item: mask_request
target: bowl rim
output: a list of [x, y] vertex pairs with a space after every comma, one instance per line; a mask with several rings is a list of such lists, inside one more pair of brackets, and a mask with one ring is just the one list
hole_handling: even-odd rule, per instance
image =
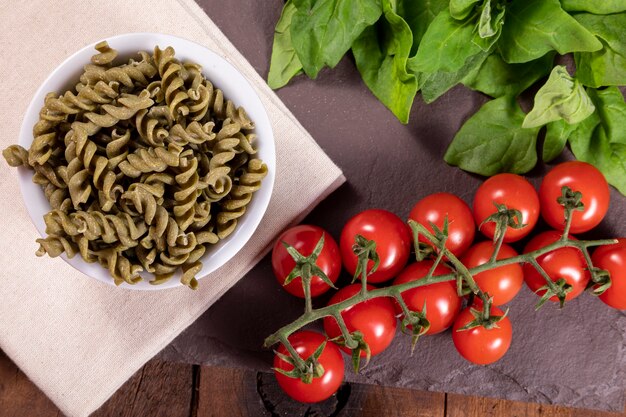
[[[245, 95], [247, 104], [243, 104], [238, 100], [233, 100], [236, 104], [244, 107], [255, 124], [256, 142], [259, 155], [268, 168], [268, 174], [263, 180], [261, 189], [256, 192], [233, 233], [210, 248], [201, 259], [203, 266], [196, 278], [201, 280], [234, 258], [251, 239], [266, 213], [274, 188], [276, 165], [275, 139], [268, 114], [256, 90], [249, 81], [227, 58], [197, 42], [174, 35], [154, 32], [132, 32], [112, 36], [101, 39], [84, 46], [67, 57], [48, 75], [35, 92], [24, 114], [19, 133], [18, 143], [28, 149], [34, 139], [32, 132], [33, 125], [39, 119], [38, 114], [43, 105], [43, 100], [47, 92], [59, 90], [50, 86], [60, 76], [67, 87], [74, 80], [70, 77], [63, 77], [62, 74], [72, 72], [75, 66], [78, 73], [88, 61], [82, 60], [83, 55], [92, 56], [95, 52], [94, 46], [105, 39], [113, 49], [121, 50], [120, 56], [130, 55], [146, 49], [139, 46], [135, 48], [132, 44], [151, 41], [152, 47], [157, 46], [175, 45], [177, 57], [184, 56], [186, 50], [198, 49], [202, 51], [202, 61], [212, 61], [210, 66], [203, 65], [203, 74], [213, 82], [214, 75], [207, 75], [207, 67], [224, 68], [231, 74], [223, 77], [234, 79], [227, 85], [215, 83], [229, 99], [233, 94], [225, 92], [233, 89], [236, 96]], [[32, 182], [33, 170], [23, 167], [18, 167], [18, 178], [21, 195], [32, 222], [42, 237], [46, 236], [42, 213], [50, 212], [50, 206], [40, 186]], [[107, 270], [98, 263], [90, 264], [84, 261], [79, 253], [70, 260], [64, 252], [60, 258], [87, 277], [115, 286], [112, 278]], [[124, 282], [116, 287], [137, 290], [161, 290], [181, 287], [180, 278], [179, 272], [163, 284], [151, 285], [146, 278], [151, 277], [149, 273], [141, 273], [145, 280], [133, 285]], [[131, 47], [132, 52], [123, 51]], [[214, 262], [215, 255], [220, 259]], [[181, 44], [185, 50], [180, 52]], [[37, 210], [43, 206], [45, 210]], [[130, 45], [123, 45], [127, 41]], [[80, 59], [80, 63], [74, 62]]]

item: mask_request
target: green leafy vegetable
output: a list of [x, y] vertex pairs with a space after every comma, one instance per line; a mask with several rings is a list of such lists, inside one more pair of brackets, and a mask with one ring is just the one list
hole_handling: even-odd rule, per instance
[[505, 96], [517, 96], [541, 78], [549, 74], [552, 67], [554, 56], [554, 52], [550, 52], [539, 59], [523, 64], [508, 64], [496, 53], [489, 55], [479, 68], [467, 75], [462, 81], [465, 86], [472, 89], [491, 96], [495, 98]]
[[412, 31], [413, 41], [411, 49], [410, 56], [415, 55], [421, 40], [428, 27], [434, 19], [440, 12], [448, 7], [448, 0], [398, 0], [396, 12], [406, 21]]
[[[618, 189], [626, 195], [626, 105], [618, 89], [595, 90], [599, 87], [626, 86], [626, 0], [287, 0], [275, 30], [268, 84], [273, 88], [281, 88], [302, 71], [314, 79], [325, 66], [334, 67], [350, 49], [362, 79], [376, 97], [403, 123], [407, 123], [416, 93], [421, 90], [423, 100], [429, 104], [459, 83], [495, 98], [482, 106], [458, 131], [444, 156], [446, 161], [465, 170], [484, 175], [506, 172], [525, 173], [535, 165], [537, 158], [537, 134], [542, 125], [547, 125], [541, 156], [546, 163], [557, 157], [568, 143], [576, 156], [597, 166]], [[548, 79], [536, 94], [533, 108], [526, 116], [517, 103], [517, 97], [549, 73]], [[577, 75], [573, 78], [562, 65], [554, 67], [554, 56], [573, 52]]]
[[473, 37], [472, 42], [479, 46], [484, 51], [489, 51], [499, 38], [501, 34], [504, 22], [505, 11], [505, 7], [496, 1], [489, 0], [485, 0], [482, 7], [476, 31]]
[[292, 45], [291, 38], [290, 29], [292, 18], [296, 10], [292, 0], [289, 0], [285, 5], [275, 29], [270, 68], [268, 76], [268, 84], [271, 88], [276, 89], [280, 88], [287, 84], [292, 77], [302, 72], [302, 65]]
[[352, 49], [357, 67], [364, 81], [377, 98], [383, 102], [396, 116], [403, 123], [407, 123], [411, 107], [418, 88], [416, 76], [407, 72], [407, 62], [411, 48], [412, 40], [411, 30], [405, 21], [392, 9], [391, 0], [385, 0], [383, 4], [384, 16], [376, 25], [365, 29], [352, 45]]
[[538, 127], [550, 122], [562, 119], [571, 124], [577, 123], [583, 120], [593, 113], [595, 109], [593, 104], [582, 85], [578, 80], [571, 77], [564, 66], [556, 66], [552, 71], [549, 78], [545, 84], [540, 88], [535, 97], [534, 106], [530, 113], [524, 118], [523, 127], [526, 128]]
[[459, 21], [450, 16], [448, 9], [439, 13], [428, 28], [422, 39], [418, 49], [416, 55], [409, 60], [409, 69], [415, 73], [455, 72], [463, 66], [468, 58], [481, 52], [480, 46], [468, 41], [472, 39], [475, 26], [475, 22], [470, 19]]
[[472, 12], [476, 4], [480, 2], [480, 0], [450, 0], [449, 9], [452, 17], [458, 20], [463, 20], [467, 18]]
[[[462, 56], [465, 60], [463, 64], [455, 70], [440, 69], [435, 71], [426, 71], [419, 73], [418, 77], [423, 99], [427, 103], [434, 101], [451, 88], [459, 83], [464, 79], [477, 71], [489, 55], [491, 48], [499, 38], [504, 20], [504, 8], [496, 1], [484, 0], [481, 7], [462, 24], [466, 27], [473, 26], [472, 43], [481, 49], [466, 49]], [[409, 62], [409, 69], [415, 71], [423, 67], [418, 62], [419, 57], [417, 56]], [[457, 20], [455, 24], [453, 19], [448, 18], [454, 26], [460, 24]], [[466, 55], [471, 52], [476, 52], [472, 55]], [[459, 63], [454, 63], [455, 68]], [[475, 2], [471, 2], [473, 8]], [[447, 45], [443, 45], [444, 51]]]
[[537, 161], [536, 142], [539, 128], [527, 129], [521, 127], [525, 116], [513, 97], [501, 97], [485, 103], [473, 116], [468, 119], [455, 136], [444, 157], [445, 161], [467, 171], [487, 176], [502, 172], [525, 173], [534, 167]]
[[458, 70], [454, 72], [447, 72], [423, 73], [419, 74], [418, 79], [418, 83], [421, 89], [422, 97], [426, 103], [430, 103], [434, 101], [450, 89], [461, 82], [464, 78], [476, 73], [489, 54], [484, 52], [481, 52], [467, 59], [466, 63]]
[[558, 0], [518, 0], [512, 2], [507, 9], [507, 21], [503, 28], [498, 44], [499, 52], [507, 63], [521, 63], [534, 60], [544, 55], [551, 50], [555, 50], [562, 54], [578, 51], [590, 52], [599, 50], [603, 47], [600, 42], [571, 16], [562, 9]]
[[565, 120], [562, 119], [548, 123], [542, 152], [542, 158], [544, 162], [550, 162], [561, 154], [566, 145], [568, 139], [572, 132], [578, 128], [578, 124], [568, 124]]
[[618, 13], [626, 11], [626, 0], [561, 0], [561, 3], [564, 10], [576, 12], [577, 11], [588, 12], [601, 15], [606, 14]]
[[381, 15], [382, 11], [380, 0], [293, 0], [297, 10], [292, 17], [291, 32], [291, 40], [301, 62], [305, 73], [312, 78], [316, 78], [320, 70], [326, 65], [332, 68], [336, 66], [345, 53], [351, 48], [352, 44], [365, 28], [375, 23]]
[[608, 182], [617, 188], [622, 194], [626, 194], [626, 104], [621, 92], [615, 86], [602, 90], [588, 89], [588, 92], [598, 111], [578, 125], [569, 137], [570, 146], [577, 159], [593, 164], [604, 174]]
[[576, 20], [601, 40], [603, 47], [599, 52], [580, 52], [574, 54], [577, 69], [576, 76], [584, 85], [593, 87], [621, 85], [626, 85], [626, 13], [601, 16], [586, 13], [575, 15]]

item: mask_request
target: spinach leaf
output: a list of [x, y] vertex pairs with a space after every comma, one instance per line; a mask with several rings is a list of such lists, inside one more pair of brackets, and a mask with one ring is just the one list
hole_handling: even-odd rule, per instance
[[312, 78], [316, 78], [320, 70], [326, 65], [333, 68], [350, 48], [353, 42], [365, 28], [375, 23], [381, 15], [382, 11], [380, 0], [293, 0], [297, 10], [292, 17], [291, 32], [291, 40], [306, 74]]
[[484, 51], [489, 51], [499, 38], [501, 34], [504, 22], [505, 10], [504, 5], [494, 0], [485, 0], [480, 11], [480, 15], [472, 41]]
[[415, 56], [409, 60], [409, 70], [415, 73], [455, 72], [463, 67], [468, 58], [475, 55], [481, 51], [480, 47], [471, 41], [475, 27], [475, 20], [467, 19], [463, 21], [458, 21], [451, 16], [449, 10], [444, 10], [438, 14], [425, 32]]
[[410, 54], [411, 57], [416, 53], [419, 44], [428, 27], [434, 19], [440, 12], [448, 7], [448, 0], [397, 0], [397, 13], [408, 23], [413, 35], [413, 41]]
[[582, 11], [600, 15], [605, 14], [619, 13], [625, 11], [626, 11], [626, 0], [561, 0], [561, 3], [564, 10], [572, 12]]
[[562, 9], [558, 0], [515, 0], [507, 6], [507, 21], [503, 28], [498, 44], [498, 48], [503, 59], [509, 63], [521, 63], [531, 61], [545, 55], [548, 51], [555, 50], [562, 54], [579, 51], [589, 52], [599, 50], [603, 47], [600, 42], [571, 16]]
[[487, 176], [493, 175], [500, 172], [525, 173], [534, 167], [537, 161], [536, 141], [539, 128], [527, 129], [521, 127], [525, 115], [516, 102], [514, 97], [507, 96], [492, 100], [484, 104], [473, 116], [468, 119], [455, 136], [444, 157], [445, 161], [467, 171]]
[[576, 76], [584, 85], [592, 87], [619, 85], [626, 85], [626, 33], [626, 13], [601, 16], [586, 13], [574, 15], [577, 21], [599, 38], [603, 45], [602, 50], [595, 52], [579, 52], [574, 54], [577, 69]]
[[476, 4], [480, 2], [480, 0], [450, 0], [449, 9], [452, 17], [458, 20], [463, 20], [467, 18], [472, 12]]
[[578, 80], [571, 77], [564, 66], [555, 66], [552, 71], [546, 83], [540, 88], [535, 97], [533, 109], [526, 116], [523, 123], [524, 128], [538, 127], [553, 121], [562, 119], [571, 124], [577, 123], [583, 120], [593, 113], [595, 108], [583, 86]]
[[572, 132], [578, 128], [578, 124], [568, 124], [565, 120], [562, 119], [548, 123], [542, 152], [542, 158], [544, 162], [549, 162], [559, 156], [565, 147], [568, 139]]
[[417, 77], [407, 72], [407, 63], [412, 43], [411, 31], [407, 23], [392, 9], [391, 0], [383, 0], [384, 17], [376, 25], [365, 29], [352, 45], [352, 49], [357, 67], [364, 81], [376, 97], [391, 110], [402, 123], [407, 124], [411, 107], [418, 88]]
[[470, 89], [484, 93], [495, 98], [507, 95], [514, 96], [518, 95], [550, 72], [555, 54], [551, 52], [536, 60], [522, 64], [506, 64], [497, 52], [490, 54], [487, 58], [477, 70], [470, 73], [462, 80], [463, 84]]
[[464, 78], [476, 73], [489, 54], [485, 52], [481, 52], [467, 59], [463, 67], [454, 72], [444, 72], [440, 71], [433, 73], [422, 73], [418, 75], [418, 83], [420, 87], [423, 99], [426, 103], [430, 103], [434, 101], [450, 89], [461, 82]]
[[569, 141], [572, 151], [578, 160], [590, 163], [597, 167], [605, 176], [608, 182], [617, 188], [622, 194], [626, 195], [626, 104], [622, 95], [617, 87], [611, 87], [603, 90], [588, 89], [588, 93], [595, 105], [598, 111], [578, 125], [576, 130], [569, 137]]
[[283, 9], [279, 20], [276, 26], [274, 36], [270, 67], [268, 77], [268, 85], [273, 89], [277, 89], [282, 87], [287, 84], [292, 77], [302, 72], [302, 65], [293, 47], [291, 40], [290, 28], [293, 15], [296, 11], [296, 8], [291, 0], [288, 0]]

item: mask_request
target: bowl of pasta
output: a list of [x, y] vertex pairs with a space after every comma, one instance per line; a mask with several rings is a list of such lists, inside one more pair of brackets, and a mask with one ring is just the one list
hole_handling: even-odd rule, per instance
[[271, 198], [276, 167], [274, 139], [268, 116], [260, 99], [247, 79], [223, 57], [201, 45], [175, 36], [153, 33], [131, 33], [111, 37], [87, 46], [72, 55], [53, 71], [37, 91], [25, 114], [18, 143], [4, 150], [3, 155], [9, 164], [18, 168], [20, 186], [30, 217], [41, 235], [37, 255], [59, 256], [89, 277], [124, 288], [143, 289], [161, 289], [182, 286], [196, 288], [198, 281], [229, 261], [245, 246], [261, 222]]

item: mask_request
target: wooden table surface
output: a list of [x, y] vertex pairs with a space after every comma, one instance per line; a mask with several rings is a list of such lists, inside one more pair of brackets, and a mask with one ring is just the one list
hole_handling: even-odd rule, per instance
[[[626, 410], [622, 414], [483, 398], [359, 384], [344, 384], [337, 396], [319, 405], [305, 406], [290, 400], [281, 393], [272, 374], [234, 369], [193, 365], [151, 360], [114, 394], [92, 417], [112, 416], [121, 417], [270, 417], [278, 416], [302, 417], [349, 417], [353, 416], [368, 417], [538, 417], [611, 417], [626, 416]], [[0, 351], [0, 417], [59, 417], [63, 415], [53, 403]]]

